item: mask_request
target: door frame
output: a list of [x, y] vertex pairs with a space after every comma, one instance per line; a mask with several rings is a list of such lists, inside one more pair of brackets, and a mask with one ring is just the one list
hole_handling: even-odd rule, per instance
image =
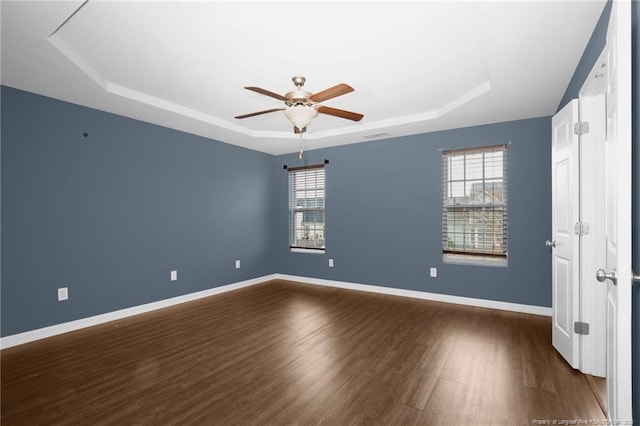
[[[632, 211], [631, 207], [632, 181], [631, 177], [632, 115], [631, 91], [632, 87], [631, 62], [632, 35], [631, 30], [631, 2], [627, 0], [613, 0], [607, 33], [607, 43], [605, 49], [611, 59], [607, 68], [609, 85], [615, 85], [616, 96], [613, 102], [616, 108], [615, 115], [615, 138], [617, 147], [614, 154], [616, 162], [614, 172], [616, 180], [616, 244], [618, 248], [616, 264], [617, 286], [615, 288], [616, 297], [616, 328], [612, 330], [614, 343], [612, 347], [615, 358], [614, 378], [607, 377], [607, 389], [608, 401], [614, 401], [615, 407], [607, 407], [609, 421], [626, 421], [632, 419], [632, 390], [631, 375], [632, 371], [631, 298], [632, 275], [631, 260], [631, 229]], [[608, 296], [610, 300], [610, 290], [613, 284], [607, 279]]]

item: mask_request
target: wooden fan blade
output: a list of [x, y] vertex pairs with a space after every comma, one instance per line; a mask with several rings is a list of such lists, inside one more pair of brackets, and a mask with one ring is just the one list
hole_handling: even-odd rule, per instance
[[329, 107], [325, 106], [319, 106], [315, 109], [320, 113], [331, 115], [342, 118], [348, 119], [354, 121], [360, 121], [364, 116], [361, 114], [339, 109]]
[[319, 103], [327, 100], [355, 91], [352, 87], [346, 84], [342, 83], [315, 94], [309, 97], [309, 100]]
[[265, 110], [247, 114], [242, 115], [234, 117], [237, 119], [242, 119], [250, 117], [259, 115], [273, 112], [277, 111], [281, 111], [285, 109], [286, 108], [275, 108], [273, 109]]
[[257, 87], [254, 87], [250, 86], [252, 87], [243, 87], [248, 90], [249, 90], [268, 96], [275, 98], [282, 101], [286, 101], [288, 99], [287, 98], [283, 96], [273, 92]]

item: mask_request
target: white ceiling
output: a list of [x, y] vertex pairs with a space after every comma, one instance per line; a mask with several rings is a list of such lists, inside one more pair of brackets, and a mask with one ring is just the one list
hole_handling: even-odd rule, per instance
[[393, 2], [272, 2], [92, 1], [1, 1], [2, 27], [1, 84], [273, 154], [297, 152], [299, 139], [281, 111], [237, 121], [233, 116], [282, 106], [281, 101], [242, 89], [246, 86], [258, 86], [281, 95], [293, 89], [292, 76], [303, 75], [308, 79], [304, 89], [314, 93], [340, 83], [348, 83], [355, 91], [322, 104], [361, 113], [365, 117], [358, 123], [319, 113], [304, 135], [306, 150], [375, 139], [407, 135], [554, 114], [604, 6], [605, 1]]

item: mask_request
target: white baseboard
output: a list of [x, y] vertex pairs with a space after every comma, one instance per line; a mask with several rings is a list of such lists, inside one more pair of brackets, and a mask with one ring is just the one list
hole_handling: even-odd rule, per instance
[[277, 279], [285, 280], [309, 284], [333, 287], [361, 291], [413, 298], [478, 307], [502, 310], [537, 315], [548, 316], [552, 316], [552, 308], [537, 306], [490, 300], [448, 295], [411, 290], [393, 288], [373, 285], [361, 284], [346, 282], [281, 274], [275, 274]]
[[0, 348], [4, 349], [69, 332], [144, 313], [187, 302], [234, 290], [251, 286], [276, 279], [276, 274], [269, 275], [205, 290], [171, 298], [119, 310], [68, 322], [12, 335], [0, 338]]
[[551, 308], [536, 306], [432, 293], [379, 286], [289, 275], [276, 273], [269, 275], [163, 300], [107, 313], [12, 335], [0, 338], [0, 349], [4, 349], [69, 332], [140, 314], [191, 301], [242, 288], [278, 279], [302, 283], [398, 296], [487, 308], [539, 315], [548, 316], [552, 314]]

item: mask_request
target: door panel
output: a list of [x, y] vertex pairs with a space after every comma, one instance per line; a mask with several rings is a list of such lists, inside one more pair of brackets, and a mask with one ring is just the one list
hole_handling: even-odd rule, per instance
[[613, 414], [619, 412], [617, 401], [618, 401], [617, 388], [615, 384], [617, 373], [617, 364], [615, 361], [618, 356], [617, 349], [618, 345], [617, 336], [617, 310], [615, 297], [608, 293], [607, 300], [607, 362], [606, 366], [607, 388], [607, 406], [610, 419], [619, 419], [618, 414]]
[[574, 99], [552, 118], [553, 137], [552, 142], [552, 233], [555, 246], [552, 250], [552, 314], [553, 318], [552, 339], [553, 346], [573, 368], [579, 367], [579, 340], [573, 331], [573, 322], [578, 321], [579, 309], [579, 237], [573, 232], [573, 225], [579, 221], [579, 184], [578, 165], [579, 155], [578, 136], [574, 134], [573, 126], [578, 120], [578, 102]]
[[606, 279], [607, 293], [607, 396], [609, 420], [616, 422], [627, 422], [632, 420], [631, 388], [631, 125], [631, 6], [629, 1], [613, 1], [607, 35], [608, 70], [606, 91], [607, 117], [607, 129], [605, 145], [605, 191], [606, 273], [615, 273], [617, 280]]
[[556, 285], [554, 294], [557, 305], [556, 315], [554, 317], [554, 325], [557, 329], [557, 331], [563, 334], [565, 338], [570, 339], [572, 332], [571, 327], [572, 311], [568, 307], [570, 300], [571, 285], [567, 285], [571, 282], [570, 271], [570, 260], [555, 256], [554, 263], [554, 269], [556, 274], [555, 279]]

